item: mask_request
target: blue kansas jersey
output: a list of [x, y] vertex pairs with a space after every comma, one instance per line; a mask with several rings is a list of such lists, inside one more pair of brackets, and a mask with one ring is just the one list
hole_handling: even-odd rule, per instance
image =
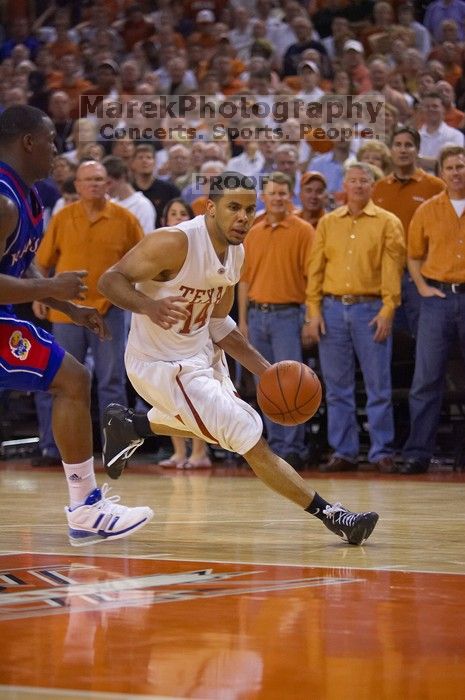
[[[16, 319], [11, 305], [0, 305], [0, 388], [8, 388], [20, 390], [47, 390], [60, 366], [64, 355], [63, 349], [58, 346], [51, 335], [30, 323]], [[3, 256], [0, 261], [0, 274], [18, 278], [22, 277], [34, 258], [43, 235], [43, 207], [35, 187], [29, 188], [9, 165], [0, 160], [0, 194], [8, 198], [15, 204], [18, 211], [18, 222], [16, 228], [7, 238]]]

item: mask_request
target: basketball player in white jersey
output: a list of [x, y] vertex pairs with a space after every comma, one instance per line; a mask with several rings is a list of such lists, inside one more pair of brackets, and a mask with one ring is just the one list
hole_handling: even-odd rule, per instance
[[271, 488], [317, 517], [333, 532], [351, 544], [361, 545], [369, 537], [378, 519], [377, 513], [351, 513], [339, 503], [331, 505], [313, 490], [289, 464], [272, 452], [262, 436], [262, 420], [254, 409], [239, 398], [229, 377], [223, 350], [257, 376], [270, 365], [245, 339], [230, 316], [235, 284], [239, 281], [244, 254], [243, 241], [254, 220], [256, 200], [254, 180], [237, 173], [227, 172], [212, 178], [206, 214], [171, 228], [160, 229], [148, 235], [100, 278], [99, 289], [114, 304], [133, 313], [125, 360], [128, 376], [137, 392], [153, 407], [147, 414], [138, 413], [117, 404], [110, 404], [105, 413], [103, 461], [109, 476], [118, 479], [130, 457], [145, 438], [155, 434], [185, 437], [199, 437], [242, 455], [258, 477]]

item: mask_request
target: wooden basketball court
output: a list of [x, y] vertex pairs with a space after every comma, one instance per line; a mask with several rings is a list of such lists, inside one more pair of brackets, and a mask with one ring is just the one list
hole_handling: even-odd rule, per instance
[[197, 472], [167, 471], [155, 466], [135, 465], [112, 487], [128, 505], [147, 504], [157, 511], [153, 522], [130, 538], [83, 548], [70, 548], [62, 509], [66, 502], [66, 484], [59, 468], [31, 469], [25, 461], [0, 463], [0, 698], [9, 700], [58, 699], [188, 698], [223, 700], [457, 700], [465, 698], [465, 475], [442, 473], [408, 478], [365, 473], [328, 479], [314, 470], [303, 473], [328, 500], [339, 500], [352, 509], [376, 509], [381, 521], [364, 547], [346, 546], [314, 519], [271, 492], [245, 469], [219, 467]]

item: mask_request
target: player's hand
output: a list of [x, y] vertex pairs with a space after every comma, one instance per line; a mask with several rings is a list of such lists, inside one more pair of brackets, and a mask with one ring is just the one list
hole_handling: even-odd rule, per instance
[[111, 334], [102, 316], [95, 308], [74, 304], [70, 304], [70, 310], [67, 312], [72, 321], [77, 325], [84, 326], [92, 331], [98, 336], [100, 340], [106, 340], [111, 339]]
[[32, 309], [34, 314], [37, 318], [42, 320], [47, 319], [48, 315], [48, 306], [42, 302], [38, 301], [34, 301], [32, 304]]
[[185, 321], [189, 316], [189, 311], [186, 305], [186, 300], [181, 296], [172, 296], [154, 301], [152, 299], [143, 312], [157, 325], [166, 330], [180, 322]]
[[392, 319], [383, 317], [379, 313], [369, 322], [369, 326], [375, 325], [376, 329], [373, 338], [374, 342], [384, 342], [388, 338], [391, 333], [392, 327]]
[[78, 271], [70, 271], [58, 273], [54, 277], [50, 278], [50, 296], [58, 300], [85, 299], [86, 293], [88, 288], [85, 283], [85, 278], [88, 273], [84, 270]]

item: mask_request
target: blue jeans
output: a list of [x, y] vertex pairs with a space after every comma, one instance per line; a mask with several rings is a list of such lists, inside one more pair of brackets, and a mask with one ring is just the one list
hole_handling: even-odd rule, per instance
[[326, 399], [328, 419], [328, 440], [336, 456], [355, 462], [359, 454], [359, 430], [356, 414], [355, 375], [355, 356], [358, 360], [363, 376], [367, 398], [366, 411], [371, 444], [368, 454], [369, 461], [374, 463], [391, 454], [394, 435], [390, 366], [392, 350], [392, 336], [382, 343], [373, 341], [375, 327], [368, 324], [381, 309], [381, 300], [344, 306], [341, 301], [324, 297], [322, 311], [327, 333], [322, 336], [319, 345], [319, 357], [326, 390]]
[[415, 369], [409, 398], [410, 420], [410, 433], [403, 450], [404, 459], [430, 460], [433, 455], [443, 396], [448, 356], [452, 344], [458, 337], [462, 354], [465, 359], [465, 294], [457, 294], [447, 293], [446, 298], [435, 297], [422, 297], [416, 346]]
[[401, 295], [402, 301], [401, 305], [397, 308], [394, 320], [394, 326], [395, 330], [407, 332], [413, 337], [417, 336], [419, 317], [420, 311], [421, 297], [408, 271], [409, 270], [405, 270], [402, 278]]
[[[250, 308], [248, 314], [248, 322], [249, 342], [271, 363], [286, 360], [302, 361], [301, 331], [303, 323], [305, 310], [300, 306], [294, 306], [275, 311], [264, 312], [257, 309]], [[289, 426], [278, 425], [264, 416], [268, 442], [272, 450], [280, 456], [285, 456], [295, 452], [302, 457], [306, 457], [305, 438], [305, 425]]]
[[[83, 327], [68, 323], [53, 323], [53, 334], [58, 343], [71, 355], [84, 365], [88, 349], [92, 354], [95, 375], [97, 382], [100, 422], [105, 408], [109, 403], [114, 402], [126, 405], [127, 401], [126, 384], [126, 374], [124, 364], [124, 353], [126, 342], [124, 311], [116, 307], [111, 307], [104, 318], [112, 337], [108, 340], [102, 341], [91, 331]], [[39, 421], [40, 443], [42, 451], [46, 450], [50, 454], [57, 453], [57, 448], [54, 442], [51, 427], [52, 398], [50, 394], [37, 392], [36, 405], [40, 415]]]

